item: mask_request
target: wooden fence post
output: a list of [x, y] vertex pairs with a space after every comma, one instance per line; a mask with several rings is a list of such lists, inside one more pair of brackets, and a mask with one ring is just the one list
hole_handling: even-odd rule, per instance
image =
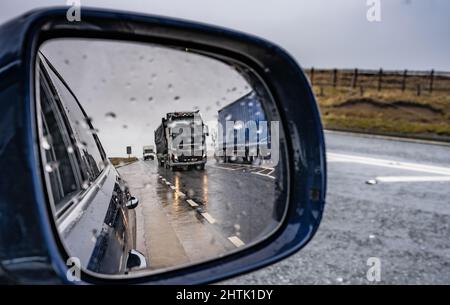
[[311, 67], [310, 74], [310, 78], [311, 86], [314, 86], [314, 67]]
[[431, 70], [430, 77], [429, 92], [431, 94], [433, 90], [434, 74], [434, 70], [435, 69]]
[[337, 83], [337, 69], [333, 69], [333, 87], [336, 87]]
[[417, 93], [416, 91], [417, 96], [420, 96], [421, 94], [421, 85], [419, 84], [417, 84]]
[[380, 67], [380, 69], [378, 73], [378, 91], [381, 91], [382, 87], [382, 79], [383, 71]]
[[354, 70], [352, 81], [352, 88], [355, 88], [357, 83], [358, 74], [358, 70], [356, 67]]
[[402, 86], [401, 88], [403, 93], [405, 91], [406, 87], [406, 86], [407, 70], [405, 68], [403, 75], [402, 82]]

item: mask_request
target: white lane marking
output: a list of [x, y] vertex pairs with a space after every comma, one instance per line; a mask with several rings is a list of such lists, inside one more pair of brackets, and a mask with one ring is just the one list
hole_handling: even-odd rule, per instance
[[216, 165], [215, 167], [222, 169], [233, 171], [238, 170], [235, 168], [228, 167], [218, 166]]
[[200, 214], [210, 223], [213, 224], [217, 221], [208, 213], [206, 212]]
[[170, 186], [172, 184], [168, 181], [164, 182], [167, 183], [165, 184]]
[[374, 179], [378, 182], [385, 182], [389, 183], [400, 182], [441, 182], [450, 181], [450, 176], [393, 176], [389, 177], [377, 177]]
[[271, 178], [272, 179], [276, 179], [275, 177], [270, 175], [271, 174], [263, 174], [259, 172], [251, 172], [251, 174], [259, 175], [265, 177]]
[[232, 243], [237, 247], [240, 247], [245, 245], [245, 243], [240, 239], [236, 236], [232, 236], [228, 237], [228, 240]]
[[176, 190], [176, 187], [172, 185], [170, 185], [170, 187], [172, 190]]
[[446, 175], [450, 175], [450, 168], [436, 166], [417, 164], [418, 163], [403, 162], [374, 158], [334, 153], [327, 153], [327, 160], [330, 162], [344, 162], [357, 163], [369, 165], [385, 167], [422, 172], [437, 174]]
[[188, 199], [186, 200], [189, 205], [193, 207], [198, 207], [199, 205], [194, 201], [190, 199]]
[[186, 196], [185, 193], [184, 193], [180, 191], [177, 192], [179, 196], [185, 197]]

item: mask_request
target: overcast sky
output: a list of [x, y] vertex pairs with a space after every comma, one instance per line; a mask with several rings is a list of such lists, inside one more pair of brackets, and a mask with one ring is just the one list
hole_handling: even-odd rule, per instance
[[[125, 156], [126, 146], [132, 146], [133, 156], [140, 156], [144, 145], [154, 144], [154, 130], [161, 124], [161, 120], [168, 112], [200, 110], [201, 116], [212, 131], [217, 124], [217, 111], [252, 90], [239, 73], [229, 66], [216, 60], [189, 52], [144, 44], [98, 40], [60, 39], [47, 42], [41, 47], [41, 51], [58, 71], [80, 101], [96, 129], [108, 156]], [[211, 151], [212, 140], [208, 137], [207, 142]]]
[[[425, 70], [433, 69], [450, 71], [450, 0], [381, 0], [381, 22], [368, 23], [366, 16], [368, 8], [365, 0], [214, 0], [81, 0], [82, 6], [103, 7], [169, 16], [200, 21], [236, 29], [257, 35], [275, 42], [284, 48], [295, 57], [303, 67], [371, 68]], [[67, 0], [0, 0], [0, 23], [33, 8], [52, 5], [65, 5]]]

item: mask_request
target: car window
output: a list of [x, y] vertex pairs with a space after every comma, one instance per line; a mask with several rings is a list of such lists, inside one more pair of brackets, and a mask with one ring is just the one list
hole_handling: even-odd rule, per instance
[[69, 120], [72, 131], [71, 135], [76, 144], [73, 149], [78, 151], [80, 156], [80, 162], [81, 174], [84, 181], [82, 186], [86, 187], [88, 184], [96, 179], [104, 168], [104, 154], [97, 137], [95, 129], [93, 128], [89, 118], [83, 112], [73, 94], [55, 73], [52, 69], [47, 69], [52, 82], [55, 86], [61, 101], [62, 106]]
[[74, 156], [70, 155], [74, 152], [69, 149], [70, 145], [70, 138], [66, 128], [62, 117], [59, 112], [49, 85], [46, 81], [45, 77], [41, 73], [40, 82], [40, 91], [41, 111], [43, 140], [42, 144], [46, 160], [45, 169], [48, 175], [53, 199], [57, 208], [69, 199], [75, 193], [81, 188], [78, 181], [75, 167]]

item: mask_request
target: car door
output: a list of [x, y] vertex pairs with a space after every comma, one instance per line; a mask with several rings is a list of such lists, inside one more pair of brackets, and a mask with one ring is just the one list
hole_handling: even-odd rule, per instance
[[[128, 256], [135, 243], [135, 212], [125, 207], [126, 203], [131, 197], [125, 184], [120, 178], [117, 172], [110, 164], [106, 157], [95, 130], [89, 118], [80, 106], [76, 98], [62, 78], [46, 59], [41, 55], [39, 67], [39, 78], [43, 145], [41, 149], [43, 162], [45, 166], [45, 177], [49, 192], [48, 196], [55, 210], [56, 223], [60, 234], [72, 242], [65, 244], [69, 251], [76, 248], [80, 256], [74, 259], [91, 271], [107, 273], [125, 273]], [[97, 221], [103, 218], [103, 222]]]

